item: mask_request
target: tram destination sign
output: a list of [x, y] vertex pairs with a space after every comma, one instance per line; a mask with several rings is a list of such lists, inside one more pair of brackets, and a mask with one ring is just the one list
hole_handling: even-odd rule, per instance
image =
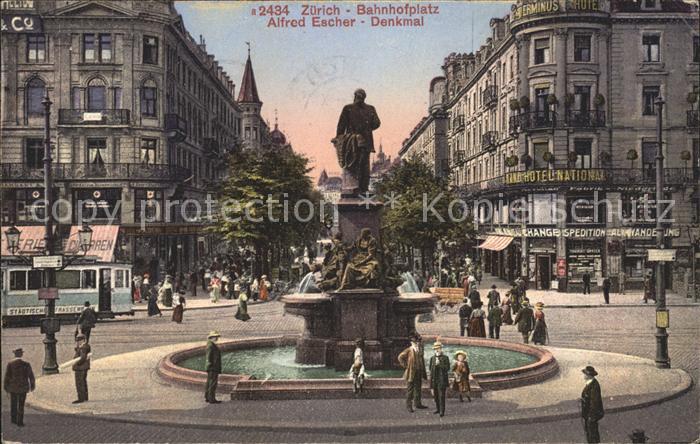
[[60, 255], [51, 255], [47, 256], [33, 256], [33, 268], [41, 269], [42, 268], [48, 268], [53, 269], [62, 268], [63, 264], [63, 257]]

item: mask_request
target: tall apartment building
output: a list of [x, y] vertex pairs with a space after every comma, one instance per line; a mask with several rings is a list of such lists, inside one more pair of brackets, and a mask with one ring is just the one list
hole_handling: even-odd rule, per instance
[[446, 81], [444, 109], [448, 116], [449, 164], [452, 181], [472, 205], [482, 241], [478, 249], [487, 271], [510, 280], [525, 274], [538, 289], [556, 287], [561, 291], [581, 290], [583, 274], [589, 273], [594, 283], [609, 275], [616, 284], [621, 271], [626, 275], [628, 288], [640, 287], [652, 264], [647, 259], [647, 251], [655, 245], [654, 212], [656, 137], [656, 98], [661, 95], [666, 102], [663, 111], [666, 196], [675, 203], [670, 216], [676, 221], [666, 230], [668, 247], [676, 248], [678, 260], [668, 267], [666, 286], [686, 295], [697, 266], [697, 224], [700, 219], [700, 152], [697, 110], [699, 43], [697, 4], [675, 0], [606, 1], [538, 0], [514, 3], [511, 15], [491, 21], [492, 34], [475, 54], [450, 54], [442, 68]]
[[41, 102], [46, 92], [53, 103], [50, 117], [55, 197], [66, 201], [59, 229], [64, 231], [80, 222], [80, 214], [95, 216], [90, 224], [118, 223], [120, 258], [134, 263], [134, 273], [148, 272], [157, 277], [165, 271], [190, 269], [214, 251], [215, 242], [204, 231], [204, 220], [196, 217], [196, 205], [206, 208], [207, 195], [213, 184], [226, 174], [224, 156], [241, 145], [243, 109], [235, 100], [234, 83], [207, 49], [203, 38], [192, 39], [171, 1], [96, 1], [44, 0], [7, 3], [21, 10], [6, 11], [40, 18], [34, 32], [2, 32], [2, 89], [0, 98], [2, 126], [2, 224], [32, 225], [41, 223], [32, 216], [43, 196], [43, 142], [44, 110]]

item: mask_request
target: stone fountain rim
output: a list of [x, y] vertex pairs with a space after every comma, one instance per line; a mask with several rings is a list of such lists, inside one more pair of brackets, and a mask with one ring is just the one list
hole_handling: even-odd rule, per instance
[[[441, 342], [450, 345], [468, 345], [503, 349], [527, 354], [536, 358], [537, 362], [509, 369], [473, 373], [472, 377], [481, 388], [492, 390], [514, 388], [543, 381], [558, 373], [558, 363], [550, 351], [529, 345], [480, 338], [440, 337]], [[170, 353], [160, 360], [156, 371], [159, 376], [169, 382], [190, 388], [203, 389], [208, 374], [204, 371], [188, 369], [177, 364], [188, 358], [204, 353], [206, 344]], [[259, 389], [267, 393], [271, 391], [307, 391], [315, 386], [320, 390], [324, 390], [323, 386], [327, 387], [344, 383], [350, 388], [350, 380], [345, 378], [330, 378], [328, 379], [285, 379], [265, 381], [265, 389]], [[286, 335], [285, 336], [261, 337], [223, 341], [219, 343], [221, 351], [241, 350], [277, 346], [294, 345], [300, 335]], [[239, 383], [254, 385], [257, 380], [248, 375], [239, 375], [223, 373], [219, 375], [219, 391], [234, 394], [239, 388]], [[398, 378], [370, 378], [379, 387], [394, 387]], [[438, 337], [425, 335], [425, 339], [433, 340]]]

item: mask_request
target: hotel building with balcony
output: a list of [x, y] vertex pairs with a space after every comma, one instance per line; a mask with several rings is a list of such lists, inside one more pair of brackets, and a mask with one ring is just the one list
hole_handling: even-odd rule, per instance
[[[674, 202], [670, 215], [675, 221], [667, 228], [666, 246], [677, 250], [677, 261], [668, 265], [666, 286], [686, 295], [693, 278], [690, 270], [697, 269], [697, 224], [700, 218], [700, 148], [698, 132], [698, 5], [678, 0], [592, 0], [538, 0], [513, 3], [511, 15], [491, 21], [492, 34], [475, 54], [450, 54], [444, 63], [445, 93], [441, 104], [447, 116], [448, 161], [451, 180], [474, 210], [480, 240], [477, 250], [486, 271], [510, 280], [526, 274], [534, 288], [581, 291], [583, 274], [589, 274], [594, 285], [610, 275], [615, 289], [621, 270], [625, 272], [628, 288], [640, 288], [653, 263], [647, 261], [647, 251], [655, 246], [655, 214], [656, 97], [663, 96], [663, 142], [665, 195]], [[408, 154], [410, 142], [422, 136], [417, 126], [401, 151]]]
[[28, 14], [39, 19], [43, 28], [31, 33], [2, 33], [2, 89], [0, 117], [2, 124], [2, 224], [32, 225], [41, 223], [31, 216], [33, 208], [42, 214], [44, 113], [41, 101], [46, 91], [53, 103], [50, 120], [55, 196], [70, 203], [70, 208], [62, 208], [60, 230], [79, 223], [79, 214], [96, 216], [91, 224], [114, 222], [120, 225], [118, 241], [123, 260], [132, 261], [135, 273], [151, 272], [152, 277], [161, 278], [164, 271], [186, 271], [199, 266], [199, 260], [215, 254], [217, 242], [203, 230], [207, 220], [195, 217], [196, 202], [204, 209], [213, 185], [227, 174], [225, 154], [242, 146], [246, 135], [253, 145], [270, 135], [260, 115], [260, 103], [249, 56], [243, 80], [248, 89], [240, 91], [243, 103], [236, 102], [234, 83], [206, 48], [205, 39], [193, 40], [171, 1], [87, 1], [49, 0], [14, 2], [10, 6], [24, 9], [2, 13]]

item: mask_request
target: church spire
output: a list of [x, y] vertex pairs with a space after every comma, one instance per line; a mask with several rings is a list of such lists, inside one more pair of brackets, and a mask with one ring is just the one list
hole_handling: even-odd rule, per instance
[[250, 42], [245, 42], [248, 46], [248, 55], [240, 88], [238, 98], [238, 102], [245, 103], [261, 103], [259, 98], [250, 55]]

